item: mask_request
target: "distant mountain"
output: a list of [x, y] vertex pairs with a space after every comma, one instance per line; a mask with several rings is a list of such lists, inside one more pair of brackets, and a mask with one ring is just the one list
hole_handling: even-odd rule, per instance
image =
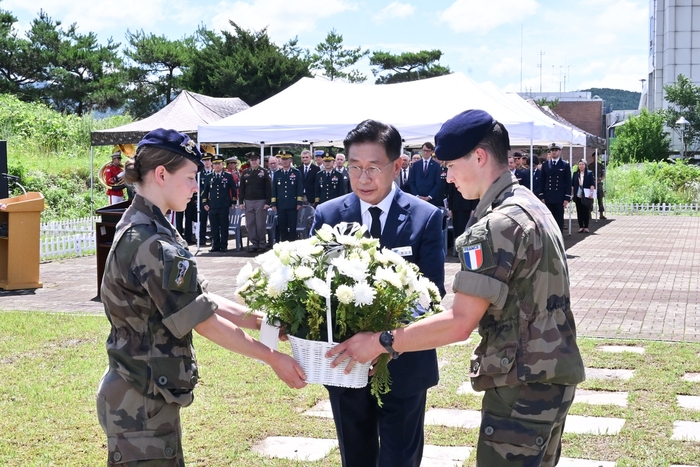
[[592, 97], [598, 96], [605, 101], [605, 113], [609, 113], [613, 110], [638, 110], [641, 93], [617, 89], [603, 88], [591, 88], [580, 90], [586, 92], [590, 92]]

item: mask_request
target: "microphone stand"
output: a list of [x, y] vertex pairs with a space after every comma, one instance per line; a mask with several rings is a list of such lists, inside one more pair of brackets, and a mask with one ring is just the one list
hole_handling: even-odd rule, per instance
[[27, 193], [25, 188], [19, 182], [19, 177], [4, 173], [2, 173], [1, 175], [21, 188], [24, 194], [26, 200], [27, 199], [28, 199]]

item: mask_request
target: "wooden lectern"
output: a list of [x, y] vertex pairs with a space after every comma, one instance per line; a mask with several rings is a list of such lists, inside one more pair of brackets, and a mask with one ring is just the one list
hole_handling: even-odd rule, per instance
[[0, 211], [0, 238], [0, 289], [11, 290], [40, 288], [44, 285], [40, 281], [40, 223], [41, 213], [44, 209], [44, 196], [38, 192], [29, 192], [16, 197], [0, 199], [0, 204], [7, 205], [5, 210]]

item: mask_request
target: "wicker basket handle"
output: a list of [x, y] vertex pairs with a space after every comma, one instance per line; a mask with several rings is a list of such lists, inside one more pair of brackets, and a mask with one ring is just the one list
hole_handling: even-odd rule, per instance
[[328, 339], [328, 343], [333, 343], [332, 323], [331, 308], [331, 297], [332, 293], [331, 286], [333, 275], [333, 265], [329, 265], [327, 272], [326, 278], [326, 282], [328, 289], [328, 293], [326, 299], [327, 310], [326, 311], [327, 316], [326, 318]]

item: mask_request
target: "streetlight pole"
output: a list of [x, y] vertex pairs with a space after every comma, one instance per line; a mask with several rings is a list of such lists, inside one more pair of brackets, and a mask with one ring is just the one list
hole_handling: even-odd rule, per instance
[[685, 159], [685, 155], [684, 134], [685, 128], [689, 123], [689, 121], [682, 116], [675, 123], [681, 127], [681, 140], [682, 146], [681, 159]]

